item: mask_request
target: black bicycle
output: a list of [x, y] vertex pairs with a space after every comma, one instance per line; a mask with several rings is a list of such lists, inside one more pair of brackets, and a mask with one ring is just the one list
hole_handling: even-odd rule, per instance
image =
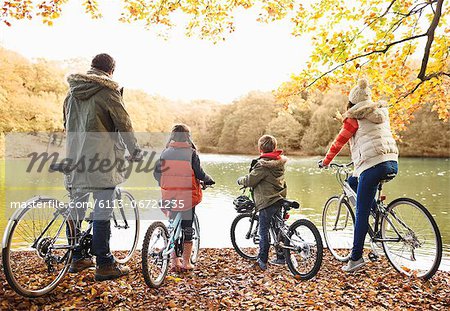
[[[286, 221], [289, 217], [289, 210], [299, 208], [299, 203], [294, 201], [284, 200], [281, 205], [280, 211], [276, 213], [270, 226], [269, 235], [270, 244], [278, 251], [283, 253], [290, 271], [295, 277], [304, 280], [312, 279], [317, 273], [321, 266], [323, 254], [323, 246], [319, 231], [315, 225], [310, 221], [306, 219], [301, 219], [296, 221], [289, 226]], [[245, 188], [244, 193], [236, 199], [234, 201], [235, 208], [239, 214], [232, 223], [230, 232], [232, 244], [237, 253], [242, 257], [249, 260], [256, 260], [259, 248], [259, 216], [251, 199], [245, 195]]]
[[[386, 198], [382, 193], [383, 184], [390, 180], [386, 180], [379, 183], [376, 204], [376, 208], [372, 210], [369, 223], [372, 223], [368, 231], [372, 248], [368, 258], [375, 262], [379, 257], [376, 246], [382, 247], [389, 261], [398, 272], [409, 276], [413, 275], [425, 279], [431, 278], [438, 269], [442, 256], [442, 241], [438, 226], [429, 211], [421, 203], [409, 198], [398, 198], [386, 205], [384, 201]], [[343, 190], [342, 194], [330, 198], [325, 204], [323, 211], [322, 221], [324, 237], [329, 250], [336, 259], [345, 262], [350, 258], [353, 243], [355, 215], [354, 211], [356, 203], [356, 194], [347, 182], [353, 163], [343, 165], [331, 163], [330, 168], [336, 169], [336, 177]]]
[[[92, 213], [84, 219], [79, 219], [79, 213], [74, 213], [74, 208], [80, 208], [75, 204], [90, 194], [73, 192], [70, 184], [66, 184], [69, 199], [69, 203], [64, 203], [56, 199], [38, 195], [30, 199], [17, 209], [10, 219], [6, 228], [3, 241], [2, 259], [4, 272], [9, 285], [19, 294], [26, 297], [39, 297], [52, 291], [62, 280], [69, 268], [75, 248], [80, 249], [84, 255], [89, 256], [91, 251], [93, 219]], [[134, 198], [129, 192], [116, 188], [114, 201], [111, 206], [112, 210], [111, 233], [113, 239], [120, 244], [112, 253], [117, 262], [124, 263], [130, 259], [136, 249], [139, 236], [139, 212]], [[68, 177], [73, 168], [61, 163], [49, 166], [51, 170], [63, 173]], [[87, 209], [92, 206], [86, 204]], [[75, 230], [78, 225], [79, 230]]]

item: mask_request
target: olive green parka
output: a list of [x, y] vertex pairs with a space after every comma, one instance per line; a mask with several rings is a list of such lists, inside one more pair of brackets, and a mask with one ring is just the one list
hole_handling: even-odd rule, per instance
[[107, 73], [93, 68], [85, 74], [70, 74], [67, 79], [70, 88], [64, 103], [64, 125], [67, 137], [66, 146], [66, 159], [78, 168], [72, 172], [68, 181], [74, 189], [96, 189], [111, 188], [125, 181], [125, 173], [127, 164], [125, 160], [125, 152], [127, 148], [131, 155], [135, 155], [139, 149], [130, 118], [125, 108], [119, 86]]

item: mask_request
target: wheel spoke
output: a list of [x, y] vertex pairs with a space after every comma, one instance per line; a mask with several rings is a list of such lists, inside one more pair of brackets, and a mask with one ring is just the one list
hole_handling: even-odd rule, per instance
[[[57, 211], [50, 205], [44, 208], [29, 207], [23, 211], [20, 217], [12, 227], [7, 239], [8, 249], [2, 254], [6, 263], [4, 267], [8, 282], [15, 291], [24, 296], [31, 297], [37, 297], [47, 293], [55, 287], [66, 273], [71, 257], [72, 249], [68, 247], [55, 249], [53, 246], [72, 245], [67, 237], [65, 230], [58, 230], [65, 227], [66, 220], [61, 214], [55, 213]], [[41, 202], [48, 202], [47, 200], [39, 199]], [[72, 226], [68, 231], [72, 234]], [[35, 249], [31, 248], [34, 244]]]
[[144, 241], [142, 251], [142, 263], [144, 278], [147, 284], [152, 287], [159, 287], [163, 282], [168, 270], [169, 260], [168, 256], [162, 255], [168, 251], [169, 239], [168, 232], [165, 226], [160, 222], [156, 222], [151, 225], [147, 231]]
[[259, 219], [255, 218], [252, 225], [252, 214], [239, 214], [235, 219], [232, 224], [231, 229], [231, 238], [233, 246], [237, 253], [244, 258], [252, 260], [255, 260], [258, 254], [259, 249], [258, 245], [260, 239], [258, 231], [258, 220]]
[[285, 250], [287, 263], [290, 270], [295, 276], [299, 276], [303, 279], [309, 279], [315, 276], [321, 265], [323, 248], [320, 235], [316, 227], [310, 222], [304, 219], [302, 219], [293, 223], [289, 229], [288, 239], [287, 243], [289, 247]]
[[349, 258], [353, 244], [354, 229], [353, 214], [345, 198], [339, 206], [339, 197], [332, 197], [326, 203], [323, 211], [322, 224], [325, 241], [329, 250], [336, 259], [343, 261], [347, 260]]
[[111, 246], [113, 255], [116, 261], [123, 264], [130, 260], [135, 250], [136, 250], [139, 237], [139, 231], [140, 225], [139, 212], [134, 199], [129, 192], [121, 190], [120, 195], [113, 204], [114, 210], [113, 208], [114, 219], [111, 220], [111, 235], [114, 241]]
[[439, 263], [442, 252], [442, 245], [436, 224], [429, 214], [419, 203], [409, 199], [405, 199], [396, 202], [388, 207], [390, 212], [389, 219], [392, 224], [387, 221], [387, 218], [383, 219], [382, 226], [382, 237], [387, 238], [393, 235], [396, 235], [395, 230], [399, 232], [402, 240], [398, 242], [392, 241], [385, 241], [383, 244], [387, 257], [396, 269], [401, 272], [408, 275], [414, 274], [420, 277], [428, 278], [432, 276], [436, 270]]

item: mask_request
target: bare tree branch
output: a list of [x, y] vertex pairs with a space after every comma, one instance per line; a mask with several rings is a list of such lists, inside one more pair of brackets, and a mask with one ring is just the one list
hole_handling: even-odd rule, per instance
[[374, 50], [370, 52], [362, 54], [355, 56], [336, 66], [325, 72], [304, 87], [306, 88], [304, 89], [308, 88], [314, 84], [319, 80], [325, 76], [349, 63], [361, 58], [364, 58], [373, 54], [377, 54], [386, 53], [392, 46], [403, 43], [404, 42], [416, 39], [427, 36], [427, 32], [423, 34], [417, 35], [401, 39], [402, 40], [395, 41], [390, 43], [386, 45], [384, 49], [378, 50]]
[[438, 0], [437, 3], [436, 8], [436, 12], [430, 25], [430, 26], [427, 31], [427, 35], [428, 37], [422, 62], [420, 71], [418, 75], [418, 78], [423, 81], [426, 76], [426, 71], [429, 59], [431, 47], [434, 40], [434, 37], [435, 31], [439, 23], [440, 18], [442, 13], [442, 8], [444, 0]]
[[434, 78], [437, 78], [441, 76], [446, 76], [450, 78], [450, 72], [437, 72], [426, 76], [419, 82], [417, 83], [415, 87], [400, 98], [397, 100], [397, 104], [400, 100], [402, 100], [413, 94], [423, 83], [430, 80]]
[[[306, 89], [313, 85], [318, 81], [329, 74], [351, 62], [355, 61], [355, 60], [367, 57], [374, 54], [386, 53], [392, 46], [423, 37], [428, 37], [422, 62], [422, 65], [418, 77], [421, 81], [414, 89], [402, 98], [405, 98], [417, 90], [423, 82], [442, 75], [449, 76], [449, 73], [442, 72], [430, 74], [431, 75], [426, 76], [426, 70], [430, 54], [431, 46], [434, 40], [434, 34], [442, 14], [442, 8], [444, 0], [432, 0], [425, 3], [420, 3], [416, 5], [406, 14], [398, 14], [403, 16], [394, 25], [400, 26], [403, 20], [408, 16], [419, 13], [422, 15], [422, 12], [426, 7], [436, 3], [436, 10], [432, 21], [426, 33], [404, 38], [403, 39], [386, 44], [384, 48], [355, 56], [333, 67], [316, 78], [303, 88]], [[372, 22], [372, 23], [388, 13], [395, 1], [391, 1], [385, 12]], [[392, 32], [392, 28], [388, 31], [388, 32]], [[397, 14], [399, 12], [393, 12]]]
[[[422, 3], [420, 3], [416, 5], [407, 13], [395, 12], [397, 11], [392, 12], [393, 14], [400, 15], [406, 17], [413, 15], [423, 10], [424, 8], [437, 2], [439, 0], [432, 0], [434, 1], [429, 1]], [[420, 8], [418, 7], [421, 6]]]
[[[412, 42], [409, 42], [408, 50], [402, 64], [401, 70], [402, 72], [406, 64], [407, 60], [410, 55], [411, 50], [412, 46]], [[414, 35], [418, 25], [418, 23], [422, 15], [423, 10], [422, 12], [421, 10], [416, 20], [412, 30], [411, 34]]]
[[[359, 31], [353, 36], [348, 45], [349, 46], [351, 46], [358, 36], [368, 28], [375, 23], [388, 14], [390, 9], [397, 0], [392, 0], [386, 9], [381, 15], [374, 19]], [[343, 54], [343, 49], [336, 58], [337, 61], [342, 54]], [[343, 41], [342, 39], [339, 45], [343, 43]]]

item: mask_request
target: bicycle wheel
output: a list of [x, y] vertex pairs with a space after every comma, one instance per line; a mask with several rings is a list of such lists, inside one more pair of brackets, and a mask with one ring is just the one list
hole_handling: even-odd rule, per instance
[[112, 247], [113, 247], [111, 252], [117, 262], [123, 264], [130, 260], [136, 250], [139, 238], [139, 231], [140, 225], [139, 210], [133, 197], [129, 192], [122, 190], [116, 190], [116, 198], [114, 202], [111, 224], [111, 235], [113, 239]]
[[390, 203], [387, 207], [388, 214], [382, 219], [381, 226], [381, 234], [383, 241], [383, 247], [388, 259], [395, 269], [401, 273], [409, 276], [413, 275], [424, 279], [428, 279], [432, 277], [438, 269], [442, 256], [442, 241], [438, 226], [429, 211], [421, 204], [414, 200], [406, 198], [400, 198]]
[[286, 261], [289, 269], [294, 276], [303, 280], [307, 280], [313, 278], [319, 270], [321, 266], [323, 255], [323, 246], [320, 234], [317, 228], [311, 221], [305, 219], [301, 219], [296, 221], [289, 227], [288, 236], [284, 243], [286, 248], [284, 249]]
[[66, 236], [73, 237], [75, 233], [73, 221], [68, 216], [68, 209], [62, 208], [63, 204], [55, 199], [37, 197], [28, 201], [24, 208], [17, 210], [11, 218], [5, 233], [5, 241], [2, 251], [2, 261], [5, 275], [9, 285], [19, 294], [26, 297], [37, 297], [47, 294], [55, 288], [66, 274], [70, 265], [75, 239]]
[[164, 253], [168, 247], [169, 241], [169, 235], [166, 226], [161, 222], [154, 222], [148, 229], [145, 236], [142, 249], [142, 269], [145, 281], [147, 285], [153, 288], [158, 288], [163, 284], [169, 268], [169, 255], [164, 255]]
[[245, 213], [237, 216], [234, 220], [231, 227], [230, 233], [232, 244], [237, 253], [242, 257], [246, 259], [252, 260], [256, 260], [258, 255], [259, 247], [259, 237], [258, 230], [259, 224], [258, 217], [250, 213]]
[[199, 222], [197, 214], [194, 213], [193, 215], [194, 219], [193, 225], [194, 229], [194, 233], [192, 241], [193, 241], [193, 247], [191, 259], [191, 262], [194, 266], [197, 262], [200, 248], [200, 229]]
[[343, 262], [347, 261], [350, 257], [353, 245], [354, 231], [354, 214], [348, 202], [345, 198], [340, 201], [340, 197], [334, 196], [327, 201], [324, 207], [322, 217], [322, 223], [324, 238], [327, 246], [332, 255], [338, 260]]

